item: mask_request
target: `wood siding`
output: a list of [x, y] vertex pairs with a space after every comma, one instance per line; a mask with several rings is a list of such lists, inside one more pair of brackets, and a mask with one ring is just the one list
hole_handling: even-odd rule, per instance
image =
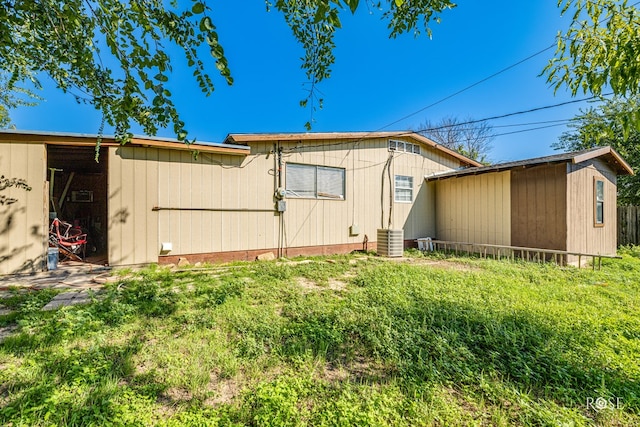
[[[356, 143], [329, 142], [313, 149], [301, 147], [289, 154], [285, 161], [346, 168], [346, 196], [344, 201], [287, 198], [288, 208], [286, 219], [287, 242], [289, 247], [310, 246], [321, 246], [362, 242], [366, 235], [371, 242], [376, 241], [377, 229], [388, 228], [391, 215], [391, 228], [404, 229], [404, 238], [410, 240], [434, 235], [435, 229], [435, 188], [425, 183], [424, 176], [438, 172], [454, 169], [460, 166], [459, 161], [427, 146], [421, 146], [421, 154], [388, 151], [388, 139], [382, 138]], [[413, 180], [413, 203], [394, 202], [394, 175], [412, 176]], [[354, 236], [349, 235], [349, 228], [353, 223], [359, 227], [361, 234]], [[390, 163], [390, 181], [385, 166], [391, 154], [393, 158]], [[409, 138], [393, 138], [415, 143]], [[296, 147], [291, 143], [290, 148]]]
[[435, 185], [436, 222], [437, 228], [435, 237], [441, 240], [488, 244], [511, 245], [511, 210], [510, 171], [468, 176], [437, 181], [430, 185]]
[[539, 166], [523, 169], [514, 169], [511, 173], [511, 199], [512, 203], [511, 222], [511, 245], [523, 247], [567, 250], [567, 192], [566, 163]]
[[[274, 193], [278, 185], [275, 172], [278, 168], [273, 142], [250, 142], [251, 154], [245, 158], [207, 154], [195, 159], [187, 153], [161, 151], [159, 159], [159, 189], [158, 206], [159, 242], [171, 242], [173, 249], [168, 256], [256, 250], [277, 248], [281, 240], [284, 254], [300, 252], [296, 248], [341, 245], [361, 245], [366, 236], [373, 244], [377, 229], [387, 225], [395, 175], [413, 176], [414, 203], [393, 203], [392, 227], [405, 229], [405, 240], [433, 235], [435, 228], [434, 190], [424, 183], [424, 175], [460, 167], [460, 161], [423, 144], [421, 154], [394, 152], [391, 164], [391, 184], [385, 171], [384, 178], [384, 194], [382, 188], [383, 170], [390, 154], [386, 138], [356, 142], [334, 141], [305, 141], [304, 146], [297, 141], [280, 142], [279, 147], [282, 151], [282, 187], [286, 187], [286, 163], [293, 163], [345, 168], [345, 200], [328, 200], [287, 197], [287, 210], [282, 214], [276, 213]], [[357, 235], [350, 235], [350, 225], [357, 225], [361, 232]]]
[[168, 255], [210, 253], [275, 247], [277, 240], [277, 216], [274, 210], [274, 156], [266, 157], [272, 147], [268, 144], [258, 144], [252, 148], [252, 155], [245, 157], [214, 154], [201, 154], [195, 159], [191, 154], [165, 150], [160, 153], [158, 206], [162, 209], [153, 214], [159, 217], [159, 242], [171, 242], [173, 249]]
[[[594, 254], [616, 255], [617, 247], [617, 215], [616, 211], [617, 197], [616, 175], [607, 164], [596, 159], [578, 164], [568, 164], [567, 187], [566, 197], [568, 208], [567, 212], [568, 226], [567, 251]], [[604, 180], [604, 226], [594, 226], [594, 179]]]
[[46, 267], [46, 259], [48, 234], [47, 209], [46, 154], [45, 147], [43, 143], [13, 142], [0, 144], [0, 174], [9, 179], [16, 178], [25, 179], [27, 183], [32, 189], [28, 192], [22, 189], [10, 188], [3, 190], [1, 194], [9, 198], [14, 198], [18, 201], [9, 205], [0, 205], [0, 274], [24, 273], [40, 271]]
[[142, 264], [156, 262], [159, 250], [158, 235], [158, 219], [157, 214], [151, 210], [158, 202], [159, 149], [130, 147], [109, 147], [108, 172], [108, 262], [113, 266], [123, 265]]
[[618, 237], [617, 242], [618, 246], [625, 245], [640, 245], [640, 206], [621, 206], [617, 208], [617, 221]]

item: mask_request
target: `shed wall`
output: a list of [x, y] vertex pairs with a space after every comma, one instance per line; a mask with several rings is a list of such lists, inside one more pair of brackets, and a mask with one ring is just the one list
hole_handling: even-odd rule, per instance
[[14, 198], [18, 201], [9, 205], [0, 205], [0, 274], [25, 273], [39, 271], [46, 267], [46, 257], [48, 232], [47, 227], [47, 215], [46, 156], [45, 144], [39, 143], [17, 142], [8, 142], [0, 145], [0, 174], [7, 178], [18, 178], [25, 179], [27, 183], [32, 188], [30, 192], [22, 189], [10, 188], [3, 190], [0, 194], [9, 198]]
[[513, 246], [562, 250], [567, 250], [567, 207], [566, 196], [567, 192], [566, 163], [550, 165], [545, 165], [522, 169], [513, 169], [511, 175], [511, 198], [512, 202], [511, 225], [511, 240]]
[[482, 244], [511, 245], [511, 209], [510, 171], [505, 171], [447, 179], [435, 182], [436, 192], [436, 222], [437, 226], [436, 237], [441, 240]]
[[114, 266], [150, 263], [157, 262], [159, 249], [158, 236], [158, 214], [151, 209], [158, 204], [159, 149], [124, 146], [122, 147], [109, 147], [108, 194], [108, 243], [109, 263]]
[[[607, 164], [597, 159], [578, 164], [569, 164], [567, 177], [568, 189], [566, 196], [567, 203], [568, 233], [568, 251], [592, 254], [598, 254], [615, 255], [617, 248], [617, 218], [616, 213], [617, 197], [616, 174]], [[604, 180], [604, 226], [594, 226], [594, 178]]]

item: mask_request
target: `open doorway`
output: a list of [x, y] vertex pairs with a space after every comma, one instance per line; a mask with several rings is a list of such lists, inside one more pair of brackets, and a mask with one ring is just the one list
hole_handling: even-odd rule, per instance
[[69, 257], [61, 253], [60, 260], [81, 258], [85, 262], [103, 265], [108, 264], [107, 227], [107, 148], [100, 149], [98, 163], [95, 159], [95, 147], [80, 147], [48, 145], [47, 150], [47, 177], [49, 188], [49, 217], [51, 225], [56, 217], [60, 222], [62, 231], [66, 232], [68, 226], [77, 235], [83, 236], [82, 250], [77, 252], [77, 256]]

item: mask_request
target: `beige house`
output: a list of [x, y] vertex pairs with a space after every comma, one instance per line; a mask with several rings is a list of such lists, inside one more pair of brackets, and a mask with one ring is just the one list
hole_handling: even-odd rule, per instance
[[1, 131], [0, 136], [0, 174], [8, 178], [24, 179], [32, 190], [12, 187], [2, 190], [3, 195], [14, 203], [0, 205], [0, 274], [38, 271], [46, 268], [49, 220], [54, 216], [85, 229], [89, 237], [88, 257], [113, 266], [174, 262], [182, 256], [192, 262], [249, 259], [266, 252], [287, 256], [349, 252], [355, 249], [376, 249], [376, 231], [382, 228], [403, 229], [406, 245], [413, 245], [416, 238], [437, 235], [436, 184], [425, 181], [424, 176], [481, 165], [414, 133], [406, 132], [229, 135], [223, 143], [202, 143], [187, 145], [180, 142], [155, 138], [135, 138], [123, 147], [110, 138], [103, 138], [95, 162], [97, 136], [11, 131]]
[[[556, 250], [585, 254], [615, 255], [617, 247], [616, 216], [617, 174], [634, 174], [629, 165], [610, 147], [593, 149], [483, 167], [476, 167], [443, 173], [426, 174], [425, 180], [435, 185], [436, 223], [435, 235], [440, 240]], [[577, 262], [577, 256], [568, 256], [566, 262], [573, 263]]]

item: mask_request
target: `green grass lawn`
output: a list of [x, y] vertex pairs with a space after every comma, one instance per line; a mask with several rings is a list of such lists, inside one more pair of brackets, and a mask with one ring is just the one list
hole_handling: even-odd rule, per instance
[[408, 262], [390, 261], [371, 256], [316, 258], [297, 263], [259, 262], [173, 272], [156, 266], [139, 272], [120, 271], [120, 279], [88, 305], [67, 307], [49, 313], [38, 310], [54, 295], [51, 291], [16, 293], [0, 303], [17, 311], [0, 317], [0, 326], [19, 325], [14, 334], [0, 343], [0, 425], [125, 425], [192, 426], [221, 425], [290, 426], [555, 425], [640, 425], [640, 249], [624, 249], [621, 260], [607, 260], [600, 271], [527, 263], [411, 253]]

